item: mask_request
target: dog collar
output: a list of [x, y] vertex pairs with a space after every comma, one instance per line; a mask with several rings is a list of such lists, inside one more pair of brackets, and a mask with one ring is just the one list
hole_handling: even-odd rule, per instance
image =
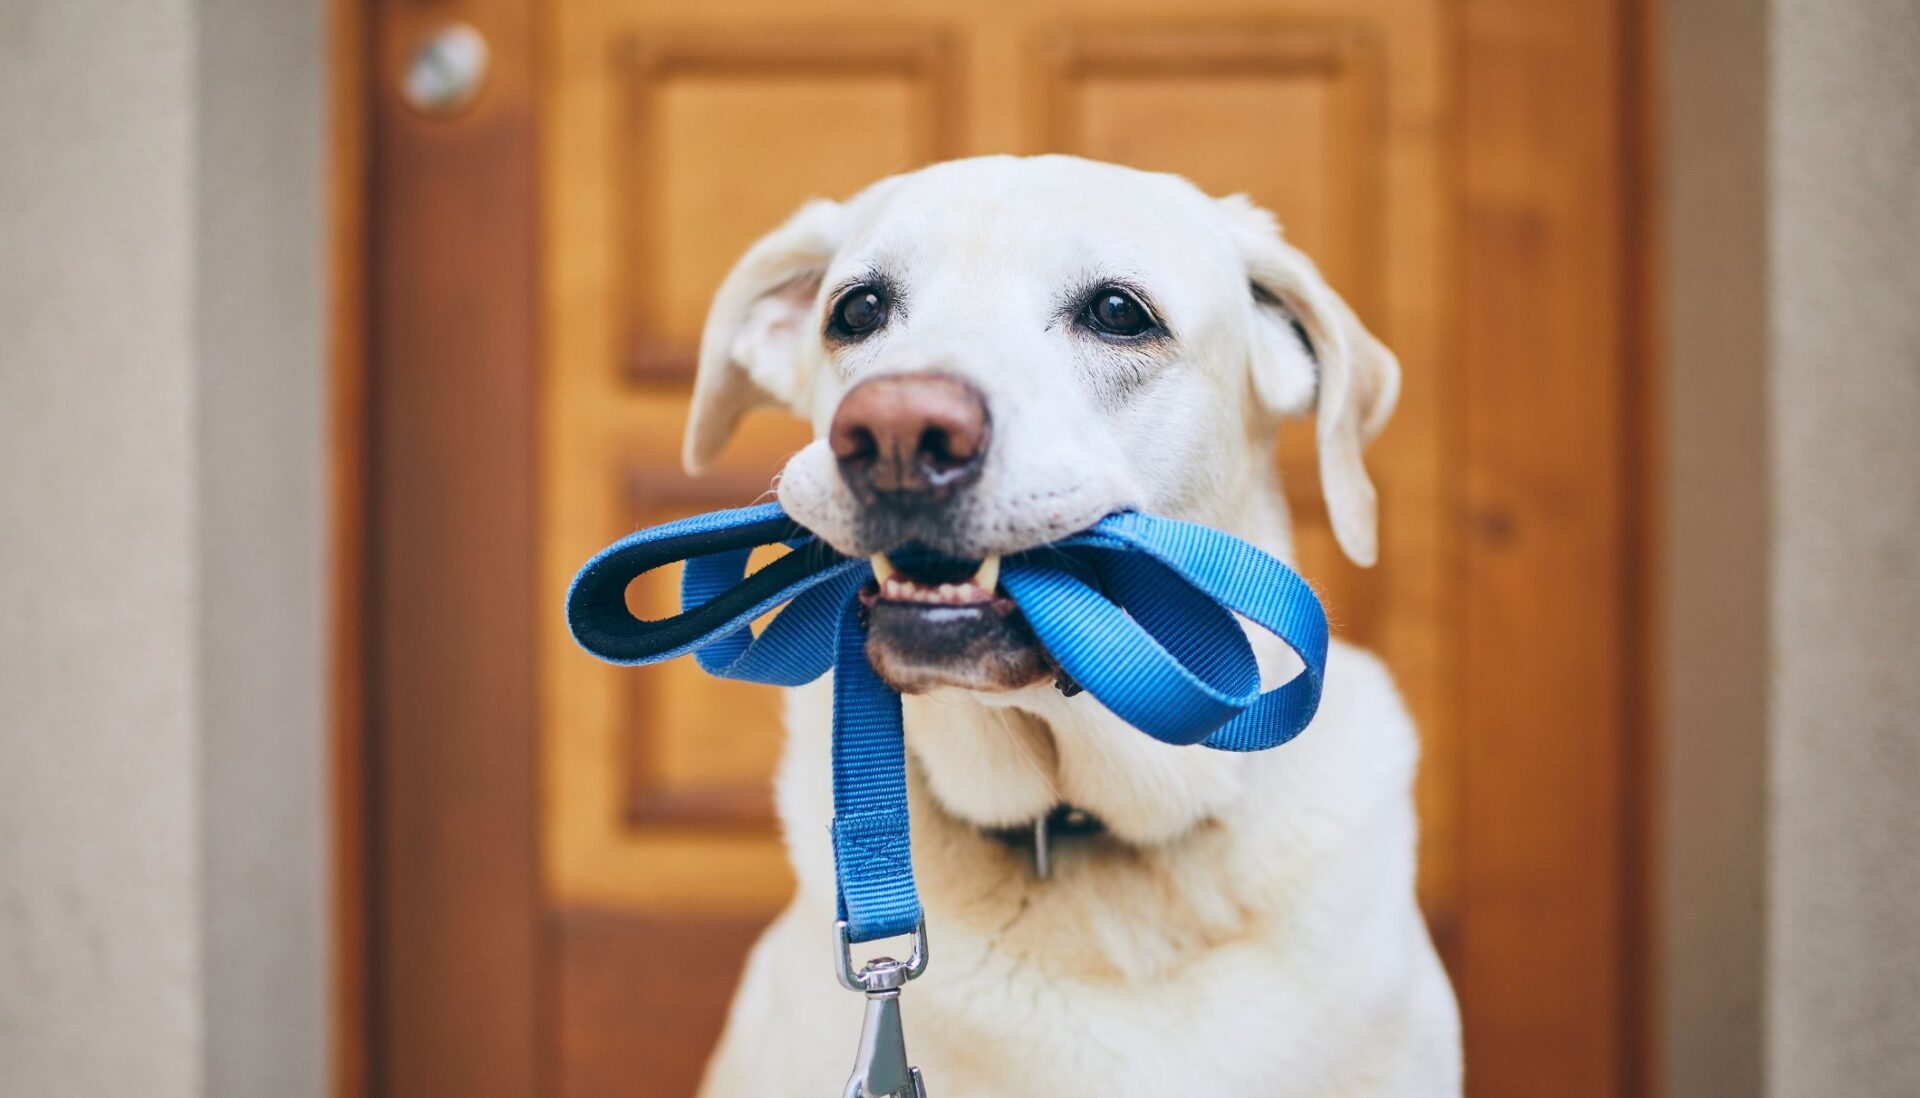
[[1053, 845], [1058, 839], [1104, 835], [1108, 829], [1099, 817], [1076, 806], [1060, 802], [1024, 826], [1005, 828], [980, 828], [981, 834], [1010, 847], [1027, 850], [1031, 858], [1034, 874], [1038, 879], [1046, 880], [1051, 878]]
[[[771, 503], [692, 517], [629, 535], [592, 557], [575, 577], [566, 602], [571, 633], [585, 650], [614, 664], [649, 664], [691, 653], [711, 675], [782, 686], [798, 686], [834, 669], [832, 837], [837, 879], [837, 949], [842, 983], [869, 996], [868, 1035], [849, 1095], [919, 1094], [918, 1070], [907, 1069], [897, 1013], [898, 989], [926, 967], [925, 925], [912, 874], [901, 702], [867, 662], [857, 591], [874, 578], [870, 563], [840, 554]], [[1055, 543], [1003, 558], [1001, 583], [1062, 673], [1126, 723], [1162, 742], [1237, 751], [1264, 750], [1287, 742], [1305, 728], [1319, 705], [1328, 639], [1325, 612], [1309, 585], [1288, 566], [1244, 541], [1202, 525], [1122, 511]], [[640, 574], [684, 559], [681, 614], [659, 621], [640, 621], [626, 608], [626, 588]], [[1303, 669], [1280, 687], [1262, 693], [1256, 659], [1236, 613], [1275, 634], [1301, 658]], [[882, 958], [855, 972], [851, 945], [906, 933], [914, 935], [914, 953], [905, 963]], [[752, 550], [778, 542], [791, 552], [747, 576]], [[757, 637], [752, 622], [784, 606]]]

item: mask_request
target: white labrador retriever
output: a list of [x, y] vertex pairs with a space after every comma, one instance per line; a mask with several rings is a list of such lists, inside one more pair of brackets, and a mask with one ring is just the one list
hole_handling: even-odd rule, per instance
[[[749, 407], [774, 401], [813, 421], [818, 438], [786, 463], [777, 491], [788, 512], [843, 552], [873, 557], [888, 580], [867, 592], [870, 659], [905, 698], [915, 865], [933, 940], [933, 966], [903, 999], [909, 1051], [937, 1098], [1438, 1095], [1461, 1091], [1457, 1007], [1414, 898], [1416, 733], [1387, 673], [1371, 655], [1334, 643], [1319, 717], [1295, 743], [1251, 756], [1162, 745], [1121, 724], [1090, 697], [1056, 689], [1056, 672], [995, 584], [998, 556], [1054, 540], [1125, 507], [1211, 524], [1289, 558], [1290, 528], [1269, 455], [1280, 418], [1315, 414], [1322, 485], [1339, 544], [1362, 565], [1375, 559], [1375, 496], [1360, 455], [1396, 402], [1399, 365], [1263, 212], [1241, 198], [1212, 199], [1182, 179], [1064, 157], [956, 161], [880, 182], [846, 203], [813, 202], [749, 250], [719, 290], [706, 327], [685, 454], [691, 469], [708, 464]], [[799, 892], [753, 951], [702, 1092], [709, 1098], [840, 1095], [850, 1069], [864, 1004], [831, 975], [830, 686], [794, 690], [778, 796]], [[1047, 880], [1010, 833], [1070, 810], [1077, 825], [1053, 844]], [[1284, 645], [1253, 631], [1270, 686], [1298, 667]], [[884, 553], [913, 542], [955, 558], [899, 567]]]

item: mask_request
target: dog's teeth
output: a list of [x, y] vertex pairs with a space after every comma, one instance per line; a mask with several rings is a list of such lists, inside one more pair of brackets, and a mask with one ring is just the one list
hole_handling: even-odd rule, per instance
[[985, 559], [972, 579], [972, 583], [979, 586], [990, 599], [998, 585], [1001, 557], [996, 554]]
[[998, 582], [1000, 556], [994, 556], [983, 561], [973, 577], [963, 581], [941, 583], [921, 582], [901, 573], [884, 554], [875, 554], [870, 558], [880, 596], [888, 600], [933, 605], [968, 605], [989, 602], [993, 599]]

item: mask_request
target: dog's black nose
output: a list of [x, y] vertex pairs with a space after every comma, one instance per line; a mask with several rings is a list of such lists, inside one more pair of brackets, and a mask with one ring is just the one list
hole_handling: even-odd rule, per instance
[[862, 502], [913, 504], [943, 501], [980, 474], [990, 440], [991, 426], [984, 399], [973, 387], [957, 379], [937, 374], [913, 373], [879, 377], [859, 383], [841, 400], [830, 427], [829, 443], [838, 460], [841, 476]]

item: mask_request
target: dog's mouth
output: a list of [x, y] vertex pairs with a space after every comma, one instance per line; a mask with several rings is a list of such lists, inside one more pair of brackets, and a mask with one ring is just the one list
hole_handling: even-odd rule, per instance
[[999, 692], [1023, 688], [1054, 675], [1051, 662], [1014, 602], [999, 589], [1000, 556], [973, 559], [949, 556], [924, 547], [909, 546], [871, 557], [876, 579], [859, 592], [867, 623], [867, 655], [881, 678], [901, 693], [918, 693], [944, 686]]

